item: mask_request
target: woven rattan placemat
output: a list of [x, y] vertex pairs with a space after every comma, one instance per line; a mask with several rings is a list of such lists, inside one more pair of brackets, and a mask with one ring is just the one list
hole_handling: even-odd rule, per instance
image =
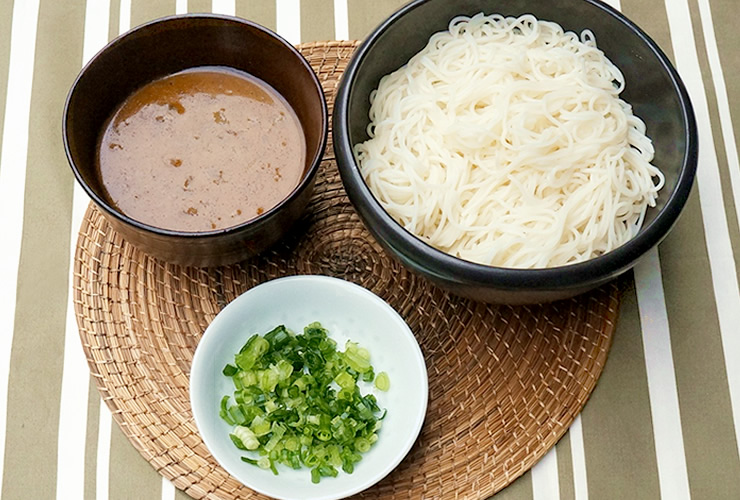
[[[421, 345], [429, 371], [429, 405], [422, 433], [406, 459], [387, 478], [360, 496], [367, 498], [484, 498], [505, 487], [542, 457], [560, 438], [586, 402], [605, 364], [618, 312], [619, 290], [615, 283], [572, 300], [547, 305], [522, 307], [492, 306], [450, 296], [389, 258], [365, 229], [344, 193], [329, 144], [307, 215], [293, 235], [272, 250], [241, 264], [209, 269], [184, 268], [151, 258], [123, 241], [91, 203], [81, 228], [75, 260], [74, 301], [83, 347], [98, 388], [125, 435], [156, 470], [194, 498], [262, 498], [241, 485], [217, 465], [202, 442], [192, 418], [188, 392], [189, 370], [194, 350], [207, 325], [223, 306], [254, 285], [284, 275], [321, 274], [339, 277], [363, 285], [385, 299], [405, 318]], [[350, 41], [304, 44], [300, 48], [319, 76], [331, 106], [340, 75], [356, 45]]]

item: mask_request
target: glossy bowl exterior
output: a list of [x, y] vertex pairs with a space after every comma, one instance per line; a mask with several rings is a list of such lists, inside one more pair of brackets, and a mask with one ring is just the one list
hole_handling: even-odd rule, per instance
[[[515, 304], [544, 302], [571, 297], [604, 284], [633, 267], [637, 260], [660, 242], [674, 225], [690, 193], [696, 170], [698, 149], [695, 119], [688, 95], [677, 73], [659, 47], [633, 23], [612, 8], [596, 0], [468, 0], [457, 2], [442, 0], [417, 0], [399, 10], [373, 31], [355, 53], [343, 76], [335, 103], [333, 117], [334, 148], [341, 176], [349, 197], [368, 229], [385, 249], [405, 266], [453, 293], [487, 302]], [[352, 146], [367, 139], [369, 95], [377, 86], [381, 77], [399, 68], [424, 47], [432, 33], [447, 29], [450, 20], [457, 15], [473, 15], [480, 12], [517, 16], [530, 13], [540, 19], [554, 21], [567, 30], [579, 32], [587, 28], [594, 32], [599, 47], [622, 71], [626, 80], [626, 88], [621, 97], [633, 105], [634, 113], [644, 120], [656, 150], [654, 162], [666, 175], [666, 185], [660, 192], [657, 207], [649, 209], [643, 229], [628, 243], [604, 255], [582, 263], [546, 269], [510, 269], [481, 265], [459, 259], [431, 247], [405, 230], [386, 213], [365, 184], [352, 153]]]
[[[64, 111], [63, 138], [68, 159], [76, 178], [110, 223], [129, 242], [157, 257], [184, 265], [207, 266], [228, 264], [242, 260], [265, 249], [280, 239], [303, 213], [312, 193], [316, 173], [325, 148], [328, 132], [328, 115], [323, 91], [316, 75], [308, 63], [292, 45], [265, 28], [245, 20], [226, 16], [198, 14], [163, 18], [136, 28], [114, 40], [98, 53], [82, 70], [69, 93]], [[306, 166], [302, 180], [293, 192], [279, 204], [255, 219], [230, 228], [204, 232], [191, 232], [167, 230], [139, 222], [118, 211], [107, 199], [96, 168], [97, 144], [106, 121], [120, 104], [136, 89], [153, 80], [189, 68], [199, 66], [225, 66], [245, 71], [270, 84], [290, 103], [300, 120], [306, 141]]]

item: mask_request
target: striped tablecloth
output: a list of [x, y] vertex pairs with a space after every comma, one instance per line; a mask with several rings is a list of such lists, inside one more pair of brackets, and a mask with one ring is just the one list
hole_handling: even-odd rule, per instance
[[[246, 17], [277, 31], [292, 43], [336, 39], [362, 39], [372, 27], [403, 3], [398, 0], [87, 0], [0, 0], [0, 305], [0, 495], [4, 499], [170, 499], [187, 497], [158, 475], [125, 438], [92, 383], [82, 351], [70, 299], [71, 265], [77, 234], [88, 200], [75, 184], [64, 154], [61, 139], [62, 106], [67, 92], [81, 65], [115, 35], [150, 19], [173, 13], [213, 11]], [[554, 449], [530, 471], [495, 497], [509, 499], [740, 499], [740, 288], [740, 169], [738, 158], [740, 103], [740, 0], [609, 0], [656, 40], [675, 64], [687, 86], [696, 110], [701, 145], [697, 183], [680, 222], [665, 242], [634, 269], [634, 286], [624, 296], [618, 327], [605, 371], [584, 411]]]

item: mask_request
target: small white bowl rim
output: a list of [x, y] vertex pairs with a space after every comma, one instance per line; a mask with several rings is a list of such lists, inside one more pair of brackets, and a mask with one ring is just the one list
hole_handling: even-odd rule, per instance
[[278, 288], [301, 282], [313, 282], [352, 290], [383, 309], [397, 321], [403, 334], [410, 337], [416, 347], [414, 361], [422, 373], [420, 391], [424, 394], [423, 403], [419, 408], [412, 423], [408, 428], [407, 438], [394, 457], [383, 469], [375, 472], [349, 489], [342, 492], [340, 496], [331, 493], [324, 495], [312, 495], [310, 500], [333, 500], [347, 497], [365, 490], [380, 481], [393, 471], [408, 454], [420, 433], [425, 419], [428, 402], [428, 375], [422, 351], [408, 324], [393, 307], [367, 288], [343, 279], [322, 275], [297, 275], [277, 278], [262, 283], [251, 288], [237, 297], [220, 311], [206, 329], [200, 340], [193, 357], [189, 379], [190, 383], [189, 392], [193, 418], [197, 429], [206, 447], [216, 461], [233, 477], [245, 486], [259, 493], [283, 500], [290, 500], [289, 497], [278, 496], [273, 492], [253, 485], [239, 477], [235, 472], [230, 470], [211, 452], [213, 448], [209, 444], [211, 437], [203, 434], [199, 416], [198, 407], [193, 401], [199, 401], [202, 397], [194, 388], [192, 377], [194, 369], [201, 371], [214, 361], [202, 358], [204, 350], [199, 346], [215, 341], [219, 316], [228, 308], [234, 309], [248, 301], [251, 296], [271, 288]]

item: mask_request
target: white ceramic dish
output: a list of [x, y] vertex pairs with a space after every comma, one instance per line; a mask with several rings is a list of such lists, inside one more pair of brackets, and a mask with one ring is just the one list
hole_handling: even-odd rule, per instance
[[[410, 329], [396, 311], [380, 298], [364, 288], [346, 281], [324, 276], [294, 276], [270, 281], [250, 289], [225, 307], [208, 327], [195, 352], [190, 375], [190, 392], [192, 409], [195, 422], [208, 449], [226, 471], [246, 486], [258, 492], [279, 499], [325, 500], [344, 498], [368, 488], [389, 474], [407, 454], [420, 432], [426, 412], [428, 397], [428, 377], [422, 353]], [[221, 372], [253, 333], [265, 334], [280, 323], [299, 334], [312, 321], [320, 321], [341, 350], [348, 338], [369, 349], [376, 373], [387, 371], [392, 385], [388, 392], [382, 392], [369, 385], [367, 391], [375, 393], [380, 407], [388, 410], [377, 442], [356, 466], [352, 475], [341, 471], [336, 478], [323, 478], [319, 484], [312, 484], [309, 469], [294, 470], [280, 465], [278, 476], [241, 461], [242, 452], [235, 447], [228, 436], [232, 428], [219, 417], [220, 400], [225, 395], [234, 395], [233, 382]]]

